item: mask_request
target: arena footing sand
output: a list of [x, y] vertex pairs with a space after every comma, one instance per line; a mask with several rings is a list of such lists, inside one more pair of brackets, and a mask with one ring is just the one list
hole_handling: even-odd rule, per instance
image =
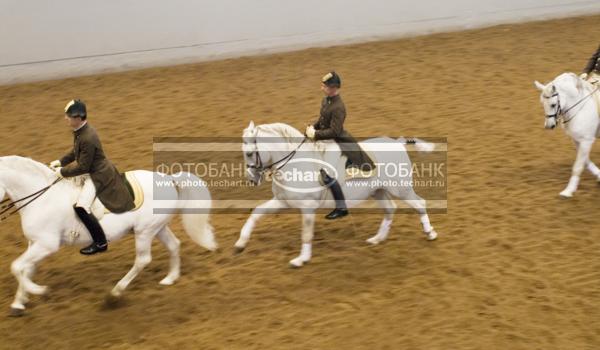
[[[598, 44], [600, 15], [515, 25], [390, 41], [104, 75], [0, 87], [1, 155], [21, 154], [47, 163], [66, 152], [72, 138], [62, 119], [62, 107], [71, 98], [80, 97], [88, 103], [91, 123], [99, 130], [107, 154], [121, 170], [152, 168], [152, 140], [160, 136], [239, 136], [251, 118], [257, 123], [283, 121], [300, 128], [317, 115], [320, 101], [319, 78], [332, 67], [341, 74], [344, 83], [342, 93], [349, 113], [346, 126], [355, 136], [427, 136], [448, 138], [448, 214], [431, 216], [432, 223], [440, 235], [436, 242], [424, 241], [417, 214], [397, 215], [389, 241], [377, 247], [368, 246], [364, 240], [376, 232], [381, 216], [355, 214], [334, 223], [318, 218], [313, 261], [301, 270], [290, 270], [286, 264], [300, 249], [300, 219], [298, 215], [270, 215], [260, 222], [245, 253], [235, 256], [231, 248], [247, 215], [215, 215], [211, 218], [222, 250], [216, 253], [205, 252], [186, 238], [178, 222], [173, 229], [182, 242], [182, 279], [171, 288], [157, 285], [167, 272], [167, 251], [155, 242], [153, 263], [127, 289], [124, 300], [115, 307], [105, 306], [104, 297], [133, 264], [133, 238], [111, 245], [109, 253], [91, 257], [81, 257], [75, 248], [67, 248], [42, 263], [33, 280], [52, 289], [47, 299], [34, 297], [24, 318], [0, 317], [0, 348], [5, 349], [502, 349], [600, 349], [600, 232], [600, 187], [588, 173], [583, 176], [579, 190], [570, 201], [557, 198], [568, 179], [575, 152], [562, 130], [546, 131], [534, 79], [546, 82], [565, 70], [579, 72]], [[0, 225], [0, 309], [7, 313], [17, 286], [9, 265], [27, 246], [17, 216]], [[600, 161], [600, 154], [594, 149], [591, 159]]]

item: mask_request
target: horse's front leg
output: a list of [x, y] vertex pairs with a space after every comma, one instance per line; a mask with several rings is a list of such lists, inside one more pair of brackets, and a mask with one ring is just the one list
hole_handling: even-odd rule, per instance
[[274, 213], [283, 208], [288, 206], [282, 201], [276, 198], [272, 198], [272, 199], [268, 201], [263, 203], [255, 208], [250, 216], [245, 223], [241, 230], [239, 238], [234, 245], [236, 254], [242, 252], [245, 248], [249, 240], [253, 230], [257, 222], [264, 214], [269, 213]]
[[589, 141], [581, 141], [576, 143], [577, 147], [577, 154], [576, 159], [572, 168], [572, 173], [567, 186], [561, 193], [560, 191], [560, 196], [564, 198], [570, 198], [577, 189], [579, 182], [581, 174], [585, 166], [588, 162], [591, 149], [593, 141]]
[[38, 285], [30, 279], [35, 269], [35, 265], [43, 259], [58, 250], [58, 245], [52, 244], [44, 244], [41, 242], [33, 242], [23, 254], [11, 263], [11, 271], [18, 282], [18, 286], [14, 301], [11, 305], [11, 315], [15, 316], [19, 316], [23, 314], [25, 309], [25, 304], [29, 301], [27, 294], [41, 295], [47, 293], [48, 287]]
[[302, 230], [302, 245], [300, 255], [289, 262], [291, 266], [296, 268], [302, 266], [306, 263], [309, 262], [312, 256], [312, 242], [314, 234], [315, 210], [313, 209], [302, 209], [302, 221], [303, 225]]

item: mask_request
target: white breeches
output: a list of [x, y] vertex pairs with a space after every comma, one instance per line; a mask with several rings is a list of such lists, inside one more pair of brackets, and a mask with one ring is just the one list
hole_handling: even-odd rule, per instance
[[81, 176], [81, 180], [83, 181], [78, 199], [76, 203], [76, 206], [84, 208], [88, 213], [91, 213], [91, 207], [96, 197], [96, 192], [95, 187], [92, 180], [90, 176], [86, 174]]

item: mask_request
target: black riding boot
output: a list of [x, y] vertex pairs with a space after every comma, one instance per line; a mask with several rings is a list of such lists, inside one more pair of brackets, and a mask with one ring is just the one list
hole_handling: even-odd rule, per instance
[[84, 208], [80, 207], [74, 207], [75, 212], [79, 218], [86, 227], [92, 236], [93, 242], [91, 245], [80, 250], [80, 253], [86, 255], [90, 255], [106, 251], [108, 246], [104, 232], [101, 226], [98, 221], [93, 214], [87, 212]]
[[336, 208], [324, 218], [332, 220], [334, 219], [343, 217], [349, 214], [345, 203], [345, 199], [339, 183], [336, 179], [331, 177], [322, 169], [320, 171], [323, 181], [325, 185], [330, 187], [331, 192], [335, 200]]

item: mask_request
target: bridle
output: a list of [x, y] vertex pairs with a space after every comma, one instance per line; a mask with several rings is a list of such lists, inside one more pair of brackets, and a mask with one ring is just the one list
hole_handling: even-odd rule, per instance
[[304, 138], [296, 148], [285, 156], [278, 160], [270, 164], [265, 166], [262, 161], [258, 147], [253, 152], [255, 155], [255, 164], [246, 164], [247, 169], [253, 169], [258, 170], [261, 175], [265, 172], [269, 170], [273, 170], [272, 168], [280, 163], [282, 165], [277, 166], [275, 170], [276, 171], [280, 169], [284, 166], [294, 157], [298, 150], [306, 141], [307, 137], [305, 136]]
[[549, 99], [553, 97], [557, 97], [557, 105], [556, 110], [554, 114], [546, 115], [545, 118], [555, 118], [556, 120], [561, 119], [563, 124], [566, 124], [576, 117], [577, 113], [567, 120], [564, 119], [565, 114], [572, 110], [575, 107], [590, 98], [594, 93], [600, 89], [600, 87], [597, 87], [570, 107], [564, 110], [562, 110], [560, 99], [560, 96], [554, 85], [553, 86], [554, 93], [550, 96], [541, 95], [546, 99]]
[[[27, 196], [11, 202], [10, 198], [6, 198], [0, 202], [0, 222], [5, 220], [9, 217], [16, 213], [40, 197], [54, 185], [63, 179], [62, 178], [58, 178], [49, 185]], [[30, 199], [19, 207], [15, 204], [26, 200]], [[11, 211], [9, 210], [14, 209]]]

